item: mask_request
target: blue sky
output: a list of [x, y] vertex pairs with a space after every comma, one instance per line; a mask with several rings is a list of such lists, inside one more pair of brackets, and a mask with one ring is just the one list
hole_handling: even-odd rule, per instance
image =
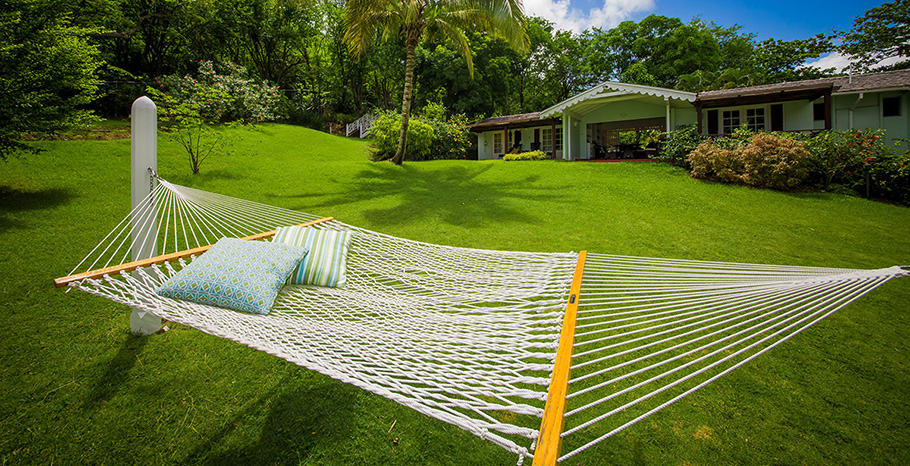
[[[833, 30], [845, 30], [851, 27], [855, 17], [863, 14], [869, 9], [882, 5], [882, 1], [855, 1], [833, 0], [825, 1], [775, 0], [753, 1], [713, 1], [701, 0], [679, 1], [657, 0], [656, 7], [651, 11], [634, 14], [631, 19], [637, 20], [651, 13], [682, 18], [686, 20], [696, 15], [707, 21], [712, 20], [721, 25], [741, 24], [744, 31], [757, 34], [760, 39], [774, 38], [787, 40], [804, 38], [820, 33], [829, 33]], [[580, 3], [584, 2], [602, 4], [602, 0], [576, 0]]]
[[[841, 0], [761, 0], [757, 1], [731, 0], [523, 0], [526, 12], [530, 15], [544, 17], [555, 23], [558, 28], [578, 32], [593, 27], [608, 29], [625, 20], [639, 20], [650, 14], [678, 17], [686, 21], [696, 16], [707, 22], [713, 21], [722, 26], [740, 25], [742, 32], [755, 34], [759, 40], [771, 38], [787, 40], [808, 38], [819, 33], [829, 34], [836, 30], [849, 30], [855, 18], [871, 8], [881, 5], [885, 1]], [[850, 57], [833, 52], [816, 60], [810, 60], [806, 65], [843, 70], [850, 62]]]
[[624, 20], [638, 20], [650, 14], [678, 17], [687, 20], [694, 16], [726, 26], [737, 24], [742, 25], [744, 31], [754, 33], [761, 39], [772, 37], [780, 39], [793, 39], [804, 38], [820, 33], [829, 33], [836, 29], [849, 29], [855, 17], [876, 6], [880, 5], [883, 1], [843, 0], [788, 0], [762, 0], [758, 1], [732, 0], [572, 0], [524, 0], [525, 8], [529, 14], [548, 18], [561, 28], [579, 31], [594, 26], [609, 28]]

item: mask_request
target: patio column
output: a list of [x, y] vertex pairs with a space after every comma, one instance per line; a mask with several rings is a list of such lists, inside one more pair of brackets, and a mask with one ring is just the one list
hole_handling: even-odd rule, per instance
[[825, 129], [829, 131], [832, 127], [832, 112], [831, 91], [829, 90], [824, 93], [825, 122]]
[[508, 144], [508, 140], [509, 132], [508, 126], [505, 126], [503, 133], [503, 142], [502, 146], [503, 150], [503, 156], [508, 153], [509, 153], [510, 148]]
[[696, 103], [695, 106], [697, 118], [697, 130], [699, 134], [702, 134], [703, 128], [703, 120], [702, 107], [700, 103]]
[[563, 118], [564, 126], [563, 151], [563, 158], [567, 160], [572, 160], [572, 142], [571, 117], [566, 111]]
[[664, 99], [666, 104], [666, 120], [665, 122], [666, 132], [669, 133], [671, 129], [671, 125], [670, 110], [671, 112], [670, 102], [669, 98], [665, 97]]
[[551, 153], [554, 160], [557, 156], [556, 149], [556, 139], [555, 135], [556, 127], [555, 121], [554, 120], [551, 124], [551, 147], [552, 145]]

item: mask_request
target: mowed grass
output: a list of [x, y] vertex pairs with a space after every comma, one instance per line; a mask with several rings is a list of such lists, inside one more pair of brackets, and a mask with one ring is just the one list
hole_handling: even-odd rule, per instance
[[[129, 336], [128, 309], [88, 294], [53, 289], [51, 279], [67, 273], [129, 210], [129, 139], [125, 140], [41, 142], [46, 152], [0, 164], [0, 393], [0, 463], [121, 463], [514, 464], [515, 456], [468, 433], [387, 400], [249, 348], [181, 326], [145, 339]], [[450, 245], [509, 250], [598, 252], [648, 256], [820, 266], [873, 268], [910, 263], [910, 209], [838, 195], [781, 193], [695, 181], [679, 169], [652, 163], [445, 161], [407, 164], [403, 167], [367, 162], [365, 143], [291, 126], [268, 125], [240, 132], [233, 155], [211, 158], [194, 177], [178, 147], [162, 138], [159, 149], [159, 173], [172, 182], [340, 219], [345, 222], [407, 238]], [[894, 280], [737, 371], [572, 460], [571, 464], [640, 463], [648, 464], [785, 463], [910, 463], [910, 279]]]

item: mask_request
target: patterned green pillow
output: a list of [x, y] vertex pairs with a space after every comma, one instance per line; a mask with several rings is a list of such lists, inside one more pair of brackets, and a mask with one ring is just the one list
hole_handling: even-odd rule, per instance
[[346, 259], [353, 235], [353, 231], [323, 230], [310, 227], [293, 226], [277, 228], [273, 241], [305, 248], [310, 252], [293, 272], [289, 279], [289, 284], [303, 284], [339, 288], [344, 287], [346, 282]]
[[258, 314], [267, 314], [288, 276], [307, 254], [305, 248], [269, 242], [248, 241], [232, 238], [222, 238], [211, 248], [172, 277], [156, 290], [157, 295]]

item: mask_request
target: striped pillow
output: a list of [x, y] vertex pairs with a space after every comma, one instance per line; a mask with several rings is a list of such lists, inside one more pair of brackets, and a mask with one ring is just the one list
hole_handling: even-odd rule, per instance
[[288, 283], [340, 288], [344, 287], [346, 280], [346, 259], [353, 234], [353, 231], [323, 230], [310, 227], [293, 226], [277, 228], [273, 241], [290, 245], [303, 247], [309, 251], [305, 258], [291, 274]]

